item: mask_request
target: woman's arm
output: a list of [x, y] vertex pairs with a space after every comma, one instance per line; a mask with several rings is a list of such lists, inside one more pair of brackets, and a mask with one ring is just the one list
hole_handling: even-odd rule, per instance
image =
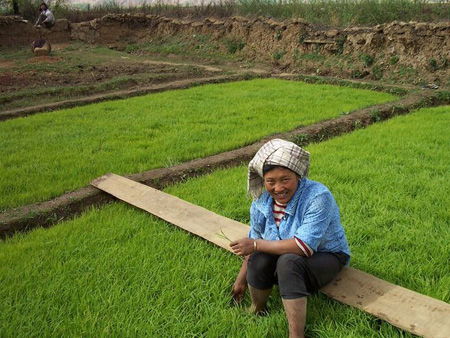
[[242, 256], [246, 256], [251, 254], [255, 252], [263, 252], [271, 254], [280, 255], [290, 253], [301, 255], [301, 256], [305, 256], [304, 252], [299, 248], [294, 239], [289, 239], [273, 241], [259, 239], [255, 240], [250, 238], [241, 238], [241, 239], [231, 242], [230, 245], [234, 253]]
[[239, 303], [243, 298], [244, 298], [247, 284], [246, 276], [247, 272], [247, 268], [248, 260], [249, 256], [245, 256], [241, 267], [232, 289], [232, 294], [233, 300]]

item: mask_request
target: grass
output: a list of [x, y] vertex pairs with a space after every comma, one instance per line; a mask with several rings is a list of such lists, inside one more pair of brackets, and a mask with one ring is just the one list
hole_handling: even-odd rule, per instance
[[342, 111], [348, 111], [395, 99], [393, 95], [382, 93], [323, 85], [311, 85], [298, 82], [267, 79], [216, 85], [211, 85], [104, 103], [36, 115], [26, 118], [6, 121], [0, 124], [0, 210], [11, 208], [52, 198], [85, 185], [91, 180], [107, 172], [126, 174], [145, 171], [153, 168], [170, 166], [193, 159], [229, 150], [252, 143], [271, 133], [290, 130], [301, 125], [307, 125], [326, 119], [338, 117]]
[[204, 34], [195, 34], [189, 37], [177, 36], [160, 37], [156, 38], [150, 42], [142, 43], [134, 46], [139, 54], [144, 54], [159, 55], [161, 58], [169, 55], [181, 55], [193, 59], [220, 59], [226, 61], [234, 58], [230, 55], [235, 53], [227, 52], [230, 54], [223, 53], [219, 43], [215, 41], [214, 37], [212, 35]]
[[[89, 211], [76, 219], [48, 229], [38, 229], [26, 234], [20, 234], [0, 244], [0, 297], [4, 305], [0, 315], [2, 336], [109, 336], [208, 337], [287, 337], [287, 324], [277, 292], [269, 301], [270, 313], [267, 317], [255, 317], [246, 313], [242, 307], [229, 307], [230, 289], [240, 265], [239, 258], [130, 206], [120, 203]], [[448, 180], [450, 155], [447, 150], [450, 140], [447, 130], [450, 117], [450, 106], [421, 110], [408, 116], [402, 116], [308, 148], [312, 155], [311, 178], [324, 182], [330, 188], [338, 202], [352, 251], [352, 265], [387, 280], [447, 302], [450, 302], [449, 230], [450, 216], [448, 212], [450, 184]], [[413, 337], [408, 333], [399, 330], [360, 311], [318, 295], [310, 297], [308, 305], [307, 335], [314, 337]], [[249, 200], [245, 198], [246, 170], [245, 166], [224, 170], [171, 187], [166, 191], [226, 216], [242, 221], [248, 221]]]
[[[408, 116], [398, 117], [329, 141], [306, 147], [313, 154], [309, 178], [325, 183], [333, 193], [340, 207], [342, 218], [352, 250], [352, 265], [389, 281], [428, 295], [446, 302], [450, 302], [450, 267], [448, 263], [450, 248], [447, 244], [450, 239], [450, 214], [447, 207], [450, 203], [449, 191], [450, 183], [447, 178], [450, 174], [449, 161], [450, 137], [448, 133], [450, 117], [450, 106], [423, 109]], [[249, 222], [245, 201], [242, 197], [245, 193], [246, 166], [193, 180], [165, 190], [170, 193], [242, 222]], [[202, 191], [208, 186], [208, 194]]]
[[391, 22], [395, 20], [404, 21], [440, 21], [436, 18], [448, 19], [448, 4], [444, 1], [439, 1], [434, 4], [429, 4], [425, 1], [391, 0], [363, 0], [359, 1], [347, 0], [338, 0], [334, 1], [326, 0], [310, 1], [306, 2], [298, 0], [285, 1], [279, 2], [268, 0], [239, 0], [239, 11], [244, 15], [256, 15], [271, 16], [279, 19], [302, 18], [311, 23], [323, 26], [332, 26], [337, 27], [359, 25], [373, 25]]

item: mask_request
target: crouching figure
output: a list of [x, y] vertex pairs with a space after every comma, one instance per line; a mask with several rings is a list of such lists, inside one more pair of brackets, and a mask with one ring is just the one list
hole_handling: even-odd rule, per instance
[[39, 11], [40, 13], [38, 18], [35, 24], [35, 27], [39, 27], [43, 26], [46, 28], [50, 28], [54, 26], [55, 22], [55, 18], [53, 14], [48, 7], [46, 3], [43, 2], [40, 6]]
[[278, 286], [289, 325], [289, 338], [304, 337], [307, 303], [307, 297], [331, 281], [345, 265], [349, 263], [350, 253], [344, 229], [341, 223], [338, 207], [331, 193], [323, 184], [307, 179], [310, 153], [291, 142], [275, 139], [263, 145], [249, 164], [248, 173], [248, 192], [254, 199], [250, 211], [251, 225], [248, 237], [233, 241], [230, 245], [234, 253], [245, 257], [239, 273], [233, 286], [233, 299], [239, 303], [243, 298], [248, 284], [252, 302], [252, 310], [257, 314], [265, 311], [267, 301], [275, 284]]

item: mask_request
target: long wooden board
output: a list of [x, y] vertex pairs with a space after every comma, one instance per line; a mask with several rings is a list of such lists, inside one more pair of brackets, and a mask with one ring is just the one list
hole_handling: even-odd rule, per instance
[[[374, 276], [353, 268], [347, 267], [334, 280], [320, 291], [330, 297], [341, 302], [360, 309], [411, 333], [428, 338], [450, 338], [450, 304], [435, 299], [387, 282]], [[249, 226], [216, 214], [208, 210], [185, 201], [176, 197], [120, 176], [113, 174], [108, 174], [91, 182], [92, 185], [120, 199], [207, 240], [231, 252], [228, 241], [248, 236]]]

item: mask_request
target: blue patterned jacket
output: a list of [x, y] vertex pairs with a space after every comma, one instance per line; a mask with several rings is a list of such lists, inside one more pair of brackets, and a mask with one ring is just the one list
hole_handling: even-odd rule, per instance
[[256, 201], [253, 201], [250, 212], [251, 220], [251, 226], [249, 234], [249, 238], [270, 240], [291, 239], [295, 237], [307, 244], [315, 252], [337, 252], [342, 251], [350, 256], [350, 251], [343, 226], [340, 221], [339, 209], [330, 191], [323, 184], [304, 178], [299, 182], [298, 189], [286, 207], [285, 215], [277, 229], [273, 215], [273, 199], [266, 190]]

